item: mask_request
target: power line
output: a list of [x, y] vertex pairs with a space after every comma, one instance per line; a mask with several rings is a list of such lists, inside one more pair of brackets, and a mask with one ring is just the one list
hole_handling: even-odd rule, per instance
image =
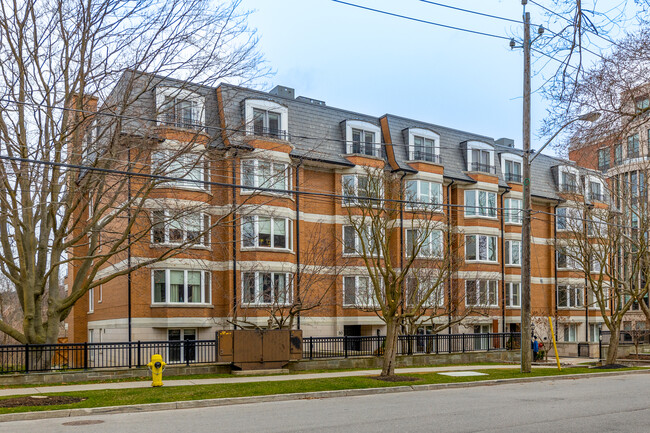
[[510, 38], [503, 36], [467, 29], [430, 21], [408, 16], [386, 11], [339, 0], [331, 0], [331, 1], [364, 10], [408, 20], [421, 23], [463, 32], [500, 39], [509, 40]]
[[441, 7], [473, 14], [486, 17], [505, 21], [514, 23], [521, 24], [521, 20], [517, 20], [499, 16], [489, 14], [467, 9], [465, 9], [453, 6], [440, 3], [427, 0], [419, 0], [421, 2]]

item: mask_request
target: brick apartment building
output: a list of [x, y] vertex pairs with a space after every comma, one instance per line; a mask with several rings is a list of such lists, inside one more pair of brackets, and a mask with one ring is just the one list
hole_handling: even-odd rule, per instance
[[[231, 329], [235, 315], [250, 324], [265, 325], [268, 319], [261, 294], [269, 282], [282, 289], [287, 300], [299, 295], [291, 275], [310, 258], [307, 250], [316, 242], [331, 246], [327, 251], [329, 265], [344, 265], [344, 269], [329, 277], [325, 267], [320, 271], [332, 285], [319, 307], [302, 313], [297, 324], [307, 336], [362, 335], [385, 334], [385, 327], [376, 313], [359, 308], [358, 289], [367, 283], [362, 260], [346, 251], [346, 203], [340, 199], [345, 185], [359, 185], [368, 166], [400, 174], [406, 189], [417, 191], [418, 197], [440, 205], [434, 209], [449, 225], [449, 231], [462, 240], [464, 263], [446, 284], [443, 302], [449, 302], [450, 294], [465, 293], [468, 287], [480, 292], [487, 303], [484, 314], [474, 314], [452, 327], [454, 332], [503, 332], [519, 330], [522, 182], [521, 175], [522, 153], [510, 139], [496, 139], [390, 114], [377, 117], [331, 107], [324, 102], [294, 95], [294, 89], [280, 86], [267, 93], [226, 84], [214, 88], [190, 85], [169, 79], [142, 75], [140, 87], [127, 90], [138, 95], [138, 101], [129, 108], [132, 118], [121, 125], [126, 136], [146, 130], [157, 139], [149, 159], [133, 162], [142, 169], [164, 159], [166, 150], [191, 139], [205, 152], [206, 162], [185, 173], [186, 178], [211, 180], [213, 185], [186, 184], [181, 180], [156, 191], [151, 208], [151, 219], [163, 218], [176, 201], [202, 203], [201, 216], [173, 227], [160, 223], [131, 252], [131, 260], [156, 256], [175, 240], [184, 239], [215, 222], [220, 213], [238, 203], [247, 203], [238, 210], [240, 224], [217, 226], [191, 248], [167, 260], [132, 272], [131, 319], [133, 340], [210, 339], [221, 329]], [[575, 187], [586, 179], [599, 183], [599, 178], [572, 162], [542, 155], [532, 165], [533, 224], [532, 229], [532, 313], [540, 322], [551, 316], [560, 341], [597, 341], [602, 319], [586, 294], [584, 273], [555, 251], [557, 236], [565, 227], [566, 207], [572, 200], [590, 200]], [[67, 321], [70, 341], [126, 341], [128, 337], [127, 275], [123, 275], [95, 288], [76, 304]], [[123, 269], [125, 261], [116, 259], [102, 270], [103, 275]], [[253, 196], [245, 187], [265, 186], [280, 193], [267, 190]], [[400, 256], [407, 234], [403, 232], [393, 254]], [[126, 86], [117, 85], [111, 98], [122, 99]], [[172, 118], [160, 116], [162, 106], [174, 109]], [[291, 194], [297, 190], [324, 194]], [[75, 269], [70, 266], [68, 278], [74, 277]], [[435, 321], [451, 320], [443, 315]]]

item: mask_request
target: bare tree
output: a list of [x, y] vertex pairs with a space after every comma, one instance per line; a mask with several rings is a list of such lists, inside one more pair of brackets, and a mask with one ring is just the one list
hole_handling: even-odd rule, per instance
[[[264, 72], [253, 32], [246, 27], [247, 12], [239, 11], [239, 1], [217, 5], [201, 0], [141, 0], [133, 2], [90, 0], [84, 2], [27, 0], [1, 3], [0, 10], [0, 95], [0, 270], [14, 285], [24, 318], [21, 330], [2, 320], [0, 330], [22, 343], [55, 343], [61, 323], [75, 303], [91, 288], [139, 268], [170, 257], [202, 242], [210, 227], [227, 222], [228, 215], [217, 215], [207, 226], [201, 223], [178, 233], [163, 229], [175, 220], [196, 214], [196, 209], [170, 209], [168, 213], [152, 215], [152, 199], [168, 202], [158, 191], [179, 181], [196, 185], [207, 180], [204, 162], [222, 157], [205, 146], [216, 132], [205, 128], [204, 114], [173, 103], [184, 89], [200, 93], [200, 86], [188, 86], [188, 82], [209, 85], [225, 79], [244, 81]], [[133, 262], [127, 260], [128, 251], [149, 239], [152, 232], [177, 236], [174, 247], [162, 249], [157, 256]], [[141, 98], [168, 76], [178, 79], [175, 92], [153, 113], [142, 110]], [[157, 147], [161, 126], [185, 129], [181, 147], [166, 149], [163, 155]], [[66, 293], [59, 285], [61, 270], [67, 266], [70, 270]], [[99, 272], [113, 265], [113, 272]], [[115, 267], [120, 261], [128, 265]]]

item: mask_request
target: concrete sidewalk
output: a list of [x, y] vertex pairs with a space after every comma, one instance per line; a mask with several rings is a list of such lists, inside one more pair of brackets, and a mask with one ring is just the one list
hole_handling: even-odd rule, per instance
[[[290, 374], [283, 374], [267, 376], [241, 376], [237, 377], [176, 380], [163, 380], [165, 387], [217, 384], [265, 382], [345, 377], [378, 375], [382, 370], [376, 369], [364, 370], [316, 373]], [[0, 390], [0, 397], [11, 396], [59, 393], [66, 392], [98, 390], [143, 388], [151, 387], [151, 381], [121, 382], [38, 387], [16, 388], [4, 389]], [[493, 369], [519, 369], [519, 364], [500, 364], [498, 365], [467, 365], [436, 367], [396, 368], [396, 372], [401, 374], [476, 370]], [[556, 368], [556, 365], [537, 365], [533, 368]]]

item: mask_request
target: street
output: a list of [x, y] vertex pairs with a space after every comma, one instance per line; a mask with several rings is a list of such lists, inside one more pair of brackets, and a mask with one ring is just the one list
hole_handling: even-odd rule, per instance
[[101, 432], [127, 433], [146, 432], [265, 432], [424, 432], [434, 431], [455, 432], [554, 432], [612, 432], [616, 431], [637, 432], [647, 431], [650, 417], [650, 375], [636, 374], [624, 376], [490, 386], [460, 389], [401, 393], [382, 395], [239, 405], [222, 407], [154, 412], [0, 423], [0, 432], [82, 432], [86, 433]]

